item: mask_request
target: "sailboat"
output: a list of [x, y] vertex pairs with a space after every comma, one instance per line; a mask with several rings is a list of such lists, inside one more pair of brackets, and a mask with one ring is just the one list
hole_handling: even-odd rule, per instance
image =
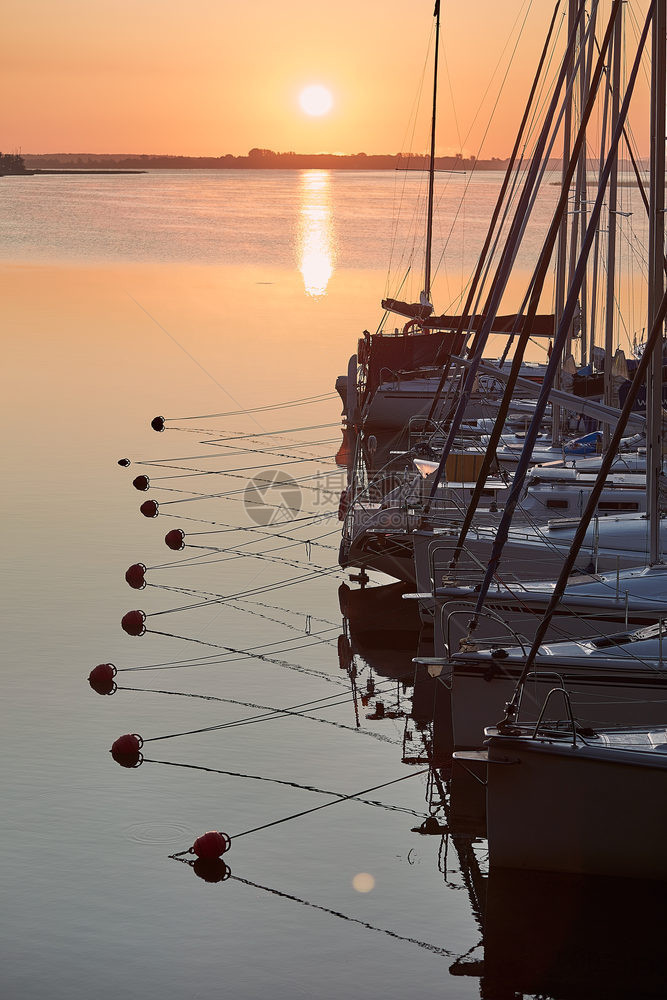
[[[581, 23], [583, 5], [572, 27], [558, 77], [500, 259], [483, 306], [477, 281], [485, 267], [490, 235], [483, 249], [462, 316], [432, 318], [430, 302], [430, 232], [432, 225], [432, 199], [430, 203], [425, 287], [420, 303], [412, 305], [387, 299], [383, 304], [410, 317], [408, 327], [458, 320], [455, 335], [473, 338], [466, 359], [449, 352], [425, 422], [406, 422], [407, 414], [395, 405], [395, 422], [388, 436], [370, 433], [371, 396], [364, 395], [361, 407], [356, 389], [358, 357], [353, 357], [345, 386], [345, 419], [355, 432], [356, 449], [347, 448], [348, 485], [342, 497], [340, 516], [344, 522], [340, 564], [376, 569], [408, 582], [424, 575], [419, 563], [425, 546], [414, 530], [417, 525], [428, 535], [442, 510], [453, 507], [476, 509], [480, 495], [496, 487], [488, 482], [490, 455], [498, 459], [497, 440], [490, 444], [484, 457], [464, 447], [461, 455], [455, 445], [464, 429], [463, 418], [472, 419], [483, 375], [485, 388], [493, 382], [494, 405], [502, 407], [499, 435], [513, 407], [536, 395], [543, 396], [539, 418], [530, 425], [542, 423], [548, 397], [556, 409], [590, 414], [614, 425], [620, 412], [612, 406], [581, 399], [543, 382], [544, 367], [526, 379], [523, 352], [529, 336], [553, 330], [553, 316], [538, 315], [540, 297], [550, 257], [567, 208], [567, 190], [579, 160], [585, 133], [583, 120], [568, 168], [569, 175], [521, 311], [511, 318], [511, 338], [520, 340], [508, 374], [481, 361], [488, 337], [506, 322], [497, 312], [555, 139], [559, 94], [566, 81]], [[444, 443], [426, 502], [410, 503], [403, 486], [413, 487], [418, 473], [409, 467], [412, 458], [422, 473], [435, 456], [440, 440]], [[643, 526], [628, 523], [627, 549], [636, 553]], [[525, 462], [562, 455], [562, 448], [533, 457], [537, 435], [535, 431]], [[409, 472], [400, 477], [399, 503], [394, 503], [391, 492], [396, 490], [395, 466], [405, 466], [407, 460]], [[373, 342], [384, 351], [382, 337], [366, 338], [362, 361], [367, 364]], [[526, 109], [528, 114], [548, 46], [547, 39]], [[601, 568], [614, 568], [619, 546], [609, 540], [609, 562]], [[606, 64], [601, 53], [595, 69], [595, 87], [599, 85]], [[434, 417], [443, 400], [448, 402], [447, 421]], [[374, 398], [378, 387], [365, 373], [362, 380], [365, 394], [369, 384]], [[624, 510], [617, 498], [608, 498], [609, 510]], [[577, 304], [576, 298], [570, 307], [569, 330]], [[399, 425], [405, 441], [391, 437]], [[409, 560], [414, 549], [417, 568], [412, 571]], [[559, 541], [567, 545], [567, 532], [559, 534]], [[467, 533], [471, 522], [460, 515], [455, 520], [464, 520]], [[493, 539], [481, 539], [482, 551]], [[493, 213], [489, 235], [498, 219]], [[527, 552], [527, 560], [534, 561], [534, 551]], [[533, 541], [538, 548], [542, 545], [539, 535]], [[501, 208], [504, 184], [496, 208]], [[461, 343], [448, 345], [461, 351]], [[578, 60], [584, 60], [582, 43]], [[465, 486], [476, 481], [474, 491]], [[522, 135], [526, 114], [517, 139]], [[594, 103], [587, 104], [588, 116]], [[508, 382], [503, 394], [498, 389]]]
[[[541, 651], [545, 622], [538, 628], [502, 723], [487, 729], [488, 749], [487, 811], [490, 864], [496, 867], [516, 867], [573, 873], [667, 879], [664, 833], [667, 826], [667, 810], [663, 793], [667, 764], [667, 706], [647, 688], [643, 705], [637, 705], [632, 727], [623, 732], [618, 720], [628, 720], [626, 703], [606, 707], [615, 715], [616, 725], [611, 733], [604, 728], [583, 728], [576, 718], [573, 689], [561, 676], [548, 694], [536, 722], [527, 726], [520, 718], [521, 700]], [[664, 214], [667, 8], [664, 0], [651, 0], [640, 45], [652, 29], [651, 116], [651, 230], [649, 272], [649, 313], [651, 329], [642, 361], [648, 369], [650, 358], [648, 482], [652, 565], [658, 562], [659, 488], [662, 463], [661, 376], [667, 297], [665, 289]], [[641, 642], [653, 642], [655, 635], [636, 634], [615, 642], [615, 649], [631, 646], [635, 667], [646, 674], [657, 673], [654, 662], [645, 655]], [[560, 577], [545, 616], [550, 616], [566, 581]], [[561, 700], [560, 716], [566, 723], [552, 725], [552, 701]], [[552, 660], [557, 676], [564, 657], [556, 655]], [[614, 670], [608, 665], [598, 676], [610, 679]], [[663, 725], [656, 725], [657, 714], [662, 714]], [[652, 719], [641, 718], [643, 712], [652, 712]], [[662, 646], [662, 622], [657, 639]]]
[[491, 866], [498, 867], [667, 880], [667, 854], [663, 846], [667, 821], [667, 800], [662, 792], [667, 775], [667, 732], [664, 728], [654, 731], [631, 730], [617, 733], [555, 734], [540, 730], [511, 735], [488, 730], [487, 827]]
[[[497, 530], [474, 529], [473, 516], [484, 485], [484, 471], [495, 443], [490, 441], [473, 498], [460, 533], [438, 540], [438, 546], [446, 553], [447, 599], [454, 599], [455, 571], [463, 556], [483, 567], [482, 596], [476, 595], [476, 610], [481, 611], [483, 598], [495, 582], [501, 553], [508, 566], [502, 575], [506, 580], [522, 576], [525, 567], [538, 567], [530, 575], [533, 580], [540, 578], [539, 569], [542, 564], [542, 580], [553, 578], [557, 563], [571, 546], [578, 529], [577, 524], [554, 521], [546, 531], [512, 527], [512, 516], [520, 503], [524, 480], [531, 463], [531, 449], [537, 438], [540, 417], [547, 405], [546, 385], [541, 393], [536, 414], [526, 435], [526, 446], [520, 458], [505, 509]], [[612, 571], [637, 565], [640, 559], [654, 564], [664, 557], [665, 541], [659, 515], [659, 483], [663, 465], [662, 448], [654, 443], [650, 445], [650, 463], [648, 493], [653, 514], [649, 522], [641, 515], [625, 515], [596, 523], [582, 543], [590, 557], [577, 567]], [[597, 222], [606, 192], [606, 181], [614, 175], [618, 142], [623, 134], [632, 88], [628, 88], [624, 100], [615, 117], [614, 130], [615, 142], [611, 144], [601, 174], [605, 181], [600, 187], [582, 245], [582, 251], [573, 274], [573, 283], [560, 319], [555, 351], [550, 362], [550, 375], [554, 375], [560, 352], [568, 342], [569, 330], [586, 273], [587, 255], [595, 238]], [[415, 537], [416, 574], [420, 591], [428, 593], [442, 582], [433, 570], [435, 542], [425, 533], [423, 537]], [[662, 385], [662, 354], [660, 349], [656, 358], [651, 420], [653, 431], [661, 436], [663, 420], [661, 407]], [[610, 20], [605, 37], [606, 46], [617, 29], [615, 12]], [[616, 461], [615, 453], [607, 448], [607, 469]], [[576, 142], [582, 144], [585, 123], [582, 118]], [[662, 248], [655, 254], [662, 270], [664, 255]], [[620, 40], [614, 46], [614, 59], [620, 58]], [[520, 597], [515, 587], [510, 598], [516, 604]], [[623, 406], [626, 417], [632, 412]], [[570, 171], [572, 177], [574, 162], [572, 157]], [[641, 583], [645, 593], [646, 577]], [[601, 580], [600, 594], [606, 582]], [[465, 591], [458, 596], [466, 600]]]
[[[427, 217], [425, 240], [424, 286], [418, 302], [412, 303], [389, 297], [381, 301], [386, 317], [391, 313], [400, 317], [404, 325], [388, 335], [381, 327], [373, 336], [366, 331], [359, 341], [357, 353], [350, 358], [347, 374], [339, 376], [335, 384], [342, 400], [344, 443], [337, 460], [347, 468], [347, 486], [342, 496], [339, 514], [344, 523], [340, 555], [340, 565], [379, 569], [401, 579], [412, 579], [410, 541], [397, 547], [392, 540], [385, 554], [383, 539], [373, 539], [370, 546], [358, 542], [366, 532], [366, 516], [355, 517], [361, 506], [366, 512], [383, 502], [388, 492], [403, 480], [407, 457], [408, 481], [414, 477], [410, 456], [434, 457], [464, 380], [464, 370], [456, 363], [468, 340], [486, 339], [494, 332], [514, 337], [525, 328], [522, 314], [500, 315], [498, 298], [480, 306], [484, 270], [489, 266], [492, 243], [502, 228], [501, 209], [505, 208], [509, 185], [518, 167], [517, 158], [545, 63], [556, 17], [555, 12], [520, 128], [461, 315], [435, 315], [432, 303], [432, 255], [440, 2], [435, 3], [435, 42]], [[491, 377], [477, 379], [468, 402], [468, 417], [484, 416], [501, 401], [503, 383]], [[510, 255], [517, 252], [520, 234], [530, 213], [540, 166], [530, 168], [515, 220]], [[534, 398], [546, 366], [525, 361], [520, 370], [525, 382], [515, 393], [517, 404]], [[548, 338], [554, 335], [554, 315], [540, 314], [532, 317], [532, 335]], [[455, 475], [454, 502], [461, 500], [457, 488], [464, 479], [471, 479], [477, 465], [476, 456], [467, 456], [468, 472]]]

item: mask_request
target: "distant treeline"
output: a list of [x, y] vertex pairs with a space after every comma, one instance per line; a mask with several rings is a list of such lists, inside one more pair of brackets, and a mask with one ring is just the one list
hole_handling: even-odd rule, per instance
[[[83, 154], [71, 153], [45, 154], [25, 154], [26, 165], [30, 168], [55, 169], [59, 168], [90, 169], [114, 168], [119, 169], [330, 169], [366, 170], [426, 169], [429, 157], [421, 155], [408, 156], [404, 154], [380, 155], [361, 153], [349, 155], [327, 154], [299, 154], [292, 152], [277, 153], [267, 149], [253, 148], [246, 156], [192, 157], [188, 156], [158, 155]], [[477, 161], [474, 156], [468, 158], [458, 155], [436, 158], [435, 165], [438, 170], [497, 170], [505, 168], [507, 161], [496, 158]]]
[[0, 152], [0, 175], [7, 174], [21, 174], [26, 172], [26, 166], [23, 157], [17, 153], [4, 153]]

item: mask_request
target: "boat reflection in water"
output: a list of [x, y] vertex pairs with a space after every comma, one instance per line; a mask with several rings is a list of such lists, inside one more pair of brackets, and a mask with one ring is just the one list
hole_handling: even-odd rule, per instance
[[667, 919], [659, 884], [651, 882], [497, 870], [488, 875], [483, 912], [483, 958], [465, 957], [449, 968], [454, 975], [480, 976], [480, 996], [486, 1000], [503, 1000], [533, 994], [567, 1000], [665, 997], [664, 947]]
[[[448, 739], [451, 753], [451, 713], [442, 695], [448, 692], [428, 665], [429, 639], [407, 627], [410, 602], [402, 601], [400, 583], [389, 586], [352, 590], [344, 584], [339, 593], [345, 628], [357, 663], [360, 657], [381, 677], [401, 677], [412, 685], [412, 706], [406, 697], [401, 704], [409, 712], [404, 728], [411, 738], [403, 744], [403, 762], [431, 765], [427, 790], [428, 819], [412, 828], [417, 835], [439, 838], [436, 860], [445, 893], [466, 891], [480, 940], [448, 966], [452, 977], [478, 978], [480, 1000], [510, 1000], [537, 995], [554, 1000], [609, 1000], [665, 997], [667, 982], [664, 942], [667, 936], [667, 914], [663, 902], [664, 884], [651, 881], [489, 868], [483, 816], [472, 822], [470, 788], [458, 782], [447, 753]], [[384, 633], [378, 626], [380, 613], [385, 623]]]
[[331, 184], [329, 171], [320, 170], [304, 171], [301, 177], [301, 196], [299, 218], [299, 238], [298, 242], [299, 262], [299, 269], [302, 275], [306, 292], [314, 298], [324, 295], [333, 272], [335, 259], [331, 199]]
[[413, 659], [416, 655], [420, 636], [421, 624], [415, 602], [403, 601], [403, 595], [411, 589], [405, 584], [399, 582], [382, 586], [374, 586], [352, 589], [345, 583], [339, 587], [339, 603], [345, 629], [349, 634], [352, 652], [361, 657], [378, 675], [412, 682], [414, 674]]

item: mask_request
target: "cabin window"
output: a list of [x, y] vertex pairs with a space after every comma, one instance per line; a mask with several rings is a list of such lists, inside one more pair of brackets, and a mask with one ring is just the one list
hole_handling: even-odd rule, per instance
[[637, 512], [639, 509], [639, 504], [621, 501], [601, 501], [598, 505], [598, 509], [601, 511], [616, 511]]
[[547, 508], [554, 509], [568, 509], [568, 501], [565, 499], [548, 499], [546, 503]]

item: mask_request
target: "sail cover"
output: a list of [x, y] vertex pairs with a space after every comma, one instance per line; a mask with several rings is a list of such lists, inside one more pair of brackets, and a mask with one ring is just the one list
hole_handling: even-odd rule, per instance
[[[427, 330], [458, 330], [478, 332], [481, 328], [485, 318], [483, 313], [474, 317], [444, 314], [436, 316], [430, 315], [432, 308], [415, 303], [405, 303], [394, 299], [388, 298], [382, 300], [382, 308], [412, 320], [416, 320]], [[491, 333], [522, 333], [525, 318], [516, 314], [509, 315], [498, 315], [494, 318], [491, 329]], [[555, 331], [554, 314], [538, 314], [534, 318], [531, 328], [531, 335], [538, 337], [553, 337]]]
[[382, 299], [381, 305], [383, 309], [397, 314], [409, 319], [423, 321], [427, 319], [433, 311], [433, 307], [429, 304], [413, 303], [406, 303], [392, 298]]

